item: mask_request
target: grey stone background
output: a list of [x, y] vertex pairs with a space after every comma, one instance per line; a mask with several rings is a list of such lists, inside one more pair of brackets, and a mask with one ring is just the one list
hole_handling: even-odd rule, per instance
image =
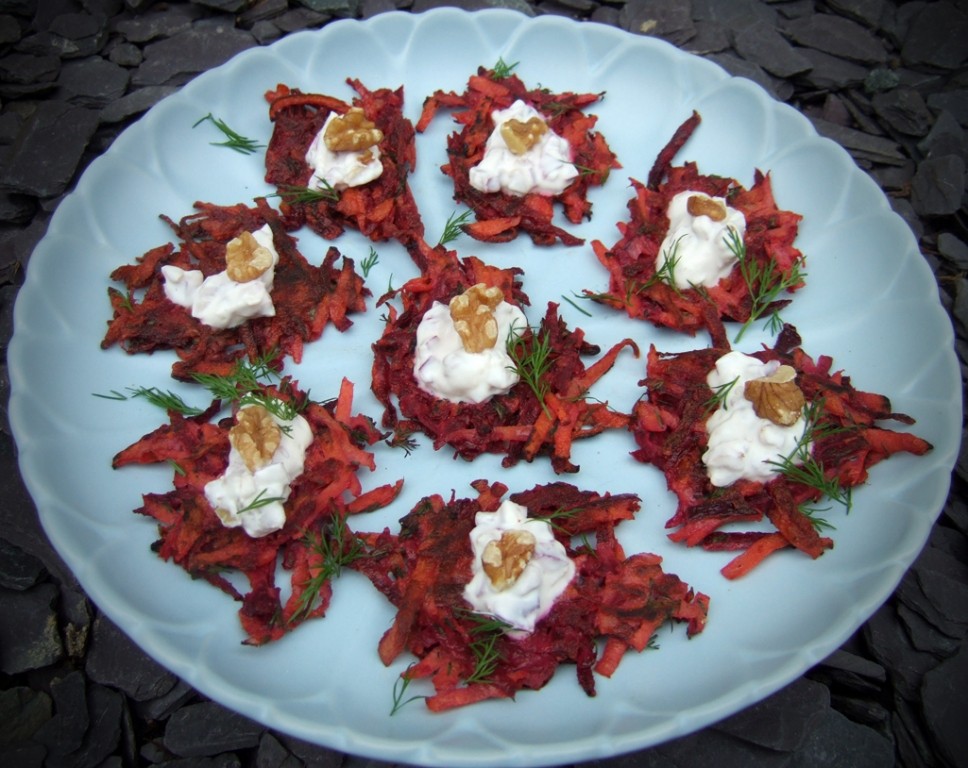
[[[637, 34], [656, 35], [754, 81], [811, 118], [819, 133], [838, 141], [878, 183], [914, 233], [938, 281], [940, 299], [952, 316], [963, 373], [968, 355], [968, 212], [966, 182], [968, 111], [968, 2], [869, 0], [577, 0], [465, 0], [455, 3], [394, 0], [0, 0], [0, 343], [4, 352], [12, 333], [12, 306], [31, 254], [58, 204], [93, 158], [107, 150], [116, 136], [161, 98], [238, 52], [340, 17], [364, 18], [396, 8], [416, 12], [443, 4], [473, 9], [501, 5], [532, 15], [553, 14], [616, 25]], [[16, 452], [5, 417], [8, 384], [5, 361], [0, 367], [0, 757], [9, 768], [108, 768], [142, 766], [290, 768], [387, 765], [295, 741], [210, 702], [147, 657], [98, 611], [47, 542], [16, 469]], [[714, 726], [649, 750], [587, 764], [609, 768], [640, 766], [685, 768], [747, 766], [897, 766], [952, 768], [968, 765], [968, 544], [967, 465], [964, 448], [952, 478], [952, 491], [924, 550], [891, 598], [843, 647], [778, 694]]]

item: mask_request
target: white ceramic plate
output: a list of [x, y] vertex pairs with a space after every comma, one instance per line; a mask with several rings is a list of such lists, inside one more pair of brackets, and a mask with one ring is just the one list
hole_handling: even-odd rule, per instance
[[[470, 15], [450, 8], [421, 15], [386, 14], [365, 22], [341, 21], [255, 49], [194, 80], [122, 134], [62, 202], [32, 259], [16, 308], [16, 330], [8, 353], [12, 385], [10, 411], [24, 477], [50, 538], [94, 601], [146, 651], [203, 693], [271, 727], [344, 751], [407, 763], [466, 766], [569, 763], [634, 750], [701, 728], [772, 693], [833, 651], [887, 598], [922, 546], [943, 503], [959, 439], [960, 383], [949, 322], [938, 302], [936, 284], [906, 226], [890, 209], [882, 193], [837, 145], [818, 137], [804, 118], [749, 82], [654, 39], [549, 16], [536, 19], [501, 10]], [[580, 443], [573, 454], [582, 472], [563, 478], [584, 488], [641, 493], [644, 511], [619, 529], [627, 550], [659, 552], [667, 568], [712, 597], [708, 628], [688, 642], [681, 627], [661, 633], [659, 651], [627, 656], [612, 679], [599, 679], [596, 698], [583, 695], [570, 668], [562, 668], [546, 689], [435, 716], [416, 701], [390, 717], [393, 682], [410, 659], [384, 669], [375, 649], [394, 612], [364, 578], [349, 572], [337, 582], [331, 613], [270, 647], [243, 647], [235, 602], [150, 553], [154, 523], [133, 513], [143, 492], [168, 490], [171, 472], [161, 468], [110, 469], [110, 457], [164, 420], [158, 410], [140, 401], [117, 403], [93, 395], [138, 386], [170, 388], [201, 405], [205, 395], [168, 379], [172, 356], [134, 356], [98, 348], [110, 314], [106, 294], [111, 269], [172, 238], [158, 214], [180, 218], [199, 200], [228, 205], [273, 191], [263, 180], [262, 155], [244, 156], [209, 144], [223, 137], [199, 118], [211, 112], [241, 134], [267, 141], [271, 130], [263, 94], [278, 83], [350, 99], [345, 77], [357, 77], [369, 88], [405, 86], [408, 118], [416, 120], [424, 98], [438, 88], [461, 90], [478, 65], [493, 66], [501, 57], [529, 86], [608, 93], [593, 111], [624, 167], [593, 195], [594, 216], [578, 233], [611, 244], [626, 213], [629, 176], [644, 179], [659, 149], [694, 108], [704, 122], [676, 161], [697, 160], [701, 171], [752, 181], [754, 167], [771, 172], [778, 204], [804, 215], [798, 244], [808, 259], [808, 284], [783, 317], [800, 328], [808, 352], [831, 355], [860, 388], [884, 393], [918, 421], [915, 431], [937, 446], [927, 457], [896, 456], [873, 471], [870, 485], [857, 491], [850, 516], [832, 511], [836, 547], [815, 563], [795, 553], [781, 553], [736, 584], [717, 573], [729, 557], [670, 545], [663, 526], [674, 508], [659, 472], [630, 460], [631, 438], [616, 433]], [[534, 249], [527, 239], [488, 248], [465, 237], [453, 246], [496, 264], [523, 266], [536, 323], [549, 300], [561, 303], [563, 316], [604, 348], [627, 335], [668, 352], [704, 345], [585, 303], [589, 318], [561, 299], [586, 289], [605, 290], [608, 279], [587, 248]], [[392, 528], [421, 496], [436, 492], [471, 497], [474, 478], [501, 479], [515, 491], [557, 479], [543, 460], [504, 473], [497, 457], [465, 463], [424, 444], [410, 456], [379, 445], [377, 472], [362, 479], [366, 488], [405, 476], [404, 498], [356, 528]], [[371, 344], [383, 326], [374, 303], [347, 334], [328, 329], [293, 373], [318, 400], [333, 395], [344, 374], [357, 383], [356, 412], [381, 414], [368, 388]], [[449, 181], [439, 171], [452, 118], [443, 112], [418, 140], [419, 167], [412, 181], [432, 242], [456, 208]], [[626, 411], [638, 396], [645, 363], [626, 352], [593, 394]], [[367, 282], [376, 295], [416, 274], [401, 248], [383, 244]], [[306, 230], [299, 241], [309, 260], [319, 262], [328, 244]], [[360, 264], [370, 244], [349, 233], [337, 245]], [[743, 337], [742, 350], [773, 341], [759, 328]]]

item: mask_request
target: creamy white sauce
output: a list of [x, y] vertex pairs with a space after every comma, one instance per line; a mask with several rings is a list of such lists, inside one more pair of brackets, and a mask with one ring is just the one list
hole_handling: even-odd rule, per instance
[[521, 196], [533, 192], [548, 196], [559, 195], [578, 175], [579, 171], [571, 161], [572, 151], [567, 140], [548, 129], [531, 148], [521, 155], [511, 152], [501, 133], [501, 124], [513, 118], [525, 123], [533, 116], [545, 121], [538, 111], [520, 99], [504, 110], [495, 110], [492, 115], [495, 126], [485, 145], [485, 151], [480, 163], [469, 170], [469, 183], [477, 190], [487, 193], [502, 192], [506, 194]]
[[[565, 590], [572, 579], [576, 570], [563, 545], [555, 539], [551, 526], [546, 521], [527, 518], [527, 508], [506, 499], [494, 513], [478, 512], [475, 518], [475, 528], [471, 531], [470, 538], [473, 552], [472, 579], [465, 587], [463, 595], [474, 611], [495, 616], [522, 632], [532, 632], [537, 622], [550, 611], [555, 601]], [[503, 533], [512, 530], [526, 530], [535, 536], [536, 544], [532, 557], [516, 581], [503, 590], [496, 590], [483, 568], [481, 558], [487, 543], [500, 539]]]
[[305, 157], [306, 162], [313, 170], [307, 185], [310, 189], [325, 189], [327, 185], [337, 190], [363, 185], [377, 179], [383, 173], [383, 165], [380, 156], [379, 146], [375, 145], [364, 151], [332, 151], [326, 145], [324, 138], [326, 129], [330, 122], [339, 116], [335, 112], [330, 114], [324, 124], [311, 143]]
[[518, 307], [502, 300], [493, 311], [498, 327], [498, 340], [494, 347], [480, 352], [470, 352], [465, 349], [450, 314], [449, 306], [437, 301], [425, 314], [417, 328], [414, 373], [418, 385], [423, 391], [454, 403], [481, 403], [498, 394], [505, 394], [520, 380], [505, 344], [512, 333], [522, 334], [527, 327], [526, 317]]
[[[667, 235], [661, 244], [655, 270], [660, 271], [669, 260], [673, 262], [671, 268], [675, 287], [682, 290], [695, 286], [712, 287], [729, 274], [738, 259], [728, 245], [729, 230], [733, 229], [742, 241], [746, 228], [745, 216], [739, 211], [727, 206], [725, 198], [712, 196], [692, 191], [684, 191], [675, 195], [670, 202], [667, 213], [670, 223]], [[726, 207], [726, 218], [718, 222], [706, 215], [694, 216], [687, 211], [688, 198], [697, 194], [714, 200]]]
[[164, 280], [164, 291], [169, 300], [190, 310], [193, 317], [208, 326], [221, 329], [234, 328], [252, 318], [275, 316], [275, 310], [271, 295], [274, 278], [274, 268], [279, 258], [274, 245], [270, 226], [267, 224], [252, 233], [257, 243], [271, 252], [273, 265], [256, 279], [241, 283], [232, 280], [225, 271], [204, 277], [200, 270], [185, 270], [172, 265], [164, 265], [161, 269]]
[[708, 446], [702, 458], [712, 485], [719, 487], [728, 486], [740, 478], [761, 482], [769, 481], [779, 469], [768, 462], [779, 461], [793, 453], [804, 434], [806, 422], [802, 416], [792, 426], [781, 426], [756, 415], [752, 403], [743, 396], [746, 381], [772, 375], [781, 364], [777, 361], [762, 362], [755, 358], [736, 351], [732, 351], [719, 358], [714, 369], [707, 375], [707, 383], [715, 392], [734, 381], [727, 395], [707, 420]]
[[[292, 421], [285, 421], [273, 416], [274, 421], [283, 429], [280, 442], [269, 462], [254, 472], [250, 471], [234, 446], [230, 449], [228, 466], [222, 475], [206, 484], [204, 491], [206, 498], [224, 525], [231, 528], [241, 526], [250, 537], [259, 538], [282, 528], [286, 520], [283, 504], [291, 492], [291, 483], [303, 473], [306, 451], [314, 438], [308, 420], [297, 414]], [[260, 503], [269, 499], [273, 500], [265, 504]]]

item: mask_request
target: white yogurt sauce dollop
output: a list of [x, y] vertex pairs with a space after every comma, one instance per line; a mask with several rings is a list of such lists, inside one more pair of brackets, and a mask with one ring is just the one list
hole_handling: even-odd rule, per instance
[[[493, 615], [511, 625], [516, 630], [532, 633], [537, 622], [546, 615], [574, 577], [576, 568], [562, 544], [556, 540], [551, 527], [546, 521], [527, 518], [527, 508], [506, 499], [494, 513], [478, 512], [475, 517], [475, 526], [470, 535], [473, 553], [472, 578], [465, 587], [463, 596], [476, 612]], [[489, 542], [499, 540], [505, 531], [526, 530], [534, 536], [536, 543], [533, 555], [516, 581], [503, 590], [496, 590], [483, 568], [481, 560], [485, 548]]]
[[492, 115], [495, 126], [485, 145], [485, 151], [480, 163], [469, 170], [469, 181], [472, 187], [484, 193], [502, 192], [506, 194], [521, 196], [533, 192], [550, 197], [562, 193], [578, 175], [579, 171], [571, 161], [572, 151], [567, 140], [548, 129], [529, 150], [519, 155], [512, 152], [501, 134], [501, 125], [512, 118], [525, 123], [534, 116], [545, 121], [538, 111], [521, 100], [517, 100], [505, 110], [495, 110]]
[[307, 449], [313, 440], [312, 428], [304, 417], [298, 414], [291, 420], [282, 420], [273, 415], [274, 420], [282, 429], [280, 443], [267, 464], [253, 472], [248, 469], [243, 458], [232, 445], [227, 467], [222, 475], [206, 484], [204, 491], [206, 497], [225, 527], [233, 528], [241, 526], [250, 537], [259, 538], [282, 528], [286, 520], [283, 504], [291, 492], [291, 483], [303, 473]]
[[[712, 287], [729, 274], [738, 259], [728, 245], [729, 229], [733, 229], [741, 241], [745, 235], [746, 223], [743, 213], [726, 205], [726, 199], [692, 191], [677, 193], [670, 201], [667, 212], [670, 223], [667, 235], [660, 246], [656, 267], [657, 272], [671, 259], [675, 287], [682, 290], [695, 286]], [[693, 216], [687, 209], [688, 199], [694, 195], [706, 197], [724, 206], [726, 211], [725, 219], [717, 221], [706, 215]]]
[[707, 419], [708, 444], [702, 458], [712, 485], [719, 487], [728, 486], [740, 478], [761, 482], [769, 481], [779, 469], [768, 462], [781, 460], [792, 454], [803, 437], [807, 422], [802, 416], [792, 426], [782, 426], [756, 415], [752, 403], [743, 396], [746, 381], [772, 375], [781, 364], [777, 361], [764, 362], [737, 351], [732, 351], [720, 357], [714, 368], [707, 376], [707, 383], [715, 391], [721, 387], [730, 386], [728, 393], [718, 407]]
[[251, 233], [259, 245], [267, 249], [272, 255], [272, 267], [254, 280], [240, 283], [232, 280], [224, 270], [205, 278], [200, 270], [185, 270], [172, 265], [164, 265], [161, 269], [164, 280], [164, 291], [169, 300], [190, 310], [193, 317], [208, 326], [222, 329], [235, 328], [251, 318], [275, 316], [275, 309], [271, 296], [274, 277], [274, 268], [280, 258], [273, 243], [271, 228], [268, 224]]
[[512, 333], [522, 334], [527, 327], [526, 317], [519, 308], [502, 300], [493, 311], [498, 327], [498, 340], [494, 347], [480, 352], [470, 352], [466, 350], [451, 318], [449, 305], [436, 301], [425, 314], [417, 328], [414, 373], [418, 385], [423, 391], [453, 403], [481, 403], [498, 394], [506, 394], [519, 380], [513, 361], [508, 354], [505, 342]]
[[330, 114], [324, 124], [311, 143], [304, 160], [313, 169], [307, 186], [312, 189], [324, 189], [328, 186], [338, 190], [359, 186], [379, 178], [383, 171], [379, 146], [375, 145], [366, 150], [356, 151], [332, 151], [326, 145], [324, 137], [328, 124], [340, 115], [334, 112]]

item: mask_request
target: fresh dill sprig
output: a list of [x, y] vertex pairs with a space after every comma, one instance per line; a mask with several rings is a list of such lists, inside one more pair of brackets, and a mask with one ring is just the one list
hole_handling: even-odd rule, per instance
[[344, 518], [337, 514], [325, 531], [308, 533], [305, 539], [306, 545], [322, 560], [313, 576], [301, 585], [303, 589], [298, 602], [296, 610], [290, 618], [290, 622], [306, 615], [311, 611], [320, 590], [324, 584], [340, 576], [343, 568], [368, 555], [362, 541], [349, 533]]
[[469, 631], [472, 639], [468, 646], [475, 658], [475, 667], [469, 676], [463, 681], [468, 684], [488, 682], [502, 659], [502, 655], [497, 643], [512, 626], [497, 617], [468, 611], [463, 611], [459, 614], [474, 624]]
[[547, 407], [544, 402], [550, 386], [543, 376], [550, 370], [552, 362], [552, 351], [550, 333], [532, 333], [530, 345], [522, 332], [518, 331], [517, 327], [512, 327], [506, 342], [506, 350], [514, 365], [509, 366], [532, 391], [547, 414]]
[[263, 488], [251, 502], [238, 510], [238, 514], [240, 514], [262, 508], [276, 502], [283, 503], [285, 499], [279, 496], [267, 496], [267, 489]]
[[584, 510], [580, 507], [573, 507], [571, 508], [560, 508], [555, 510], [549, 514], [531, 517], [529, 519], [545, 522], [554, 529], [559, 531], [566, 532], [564, 528], [556, 521], [563, 520], [570, 520], [574, 518]]
[[340, 192], [323, 180], [319, 180], [324, 186], [320, 188], [295, 185], [281, 185], [278, 192], [268, 196], [280, 197], [286, 204], [309, 204], [317, 202], [337, 202], [340, 198]]
[[121, 401], [138, 398], [144, 399], [150, 403], [167, 411], [174, 411], [186, 416], [194, 416], [203, 413], [202, 409], [187, 405], [181, 397], [170, 391], [163, 391], [156, 387], [129, 387], [130, 396], [112, 389], [110, 394], [92, 393], [97, 397]]
[[462, 225], [466, 223], [472, 212], [468, 209], [458, 214], [455, 210], [448, 218], [440, 238], [437, 245], [445, 245], [457, 239], [462, 233]]
[[[734, 227], [728, 227], [725, 242], [739, 264], [741, 275], [751, 295], [752, 303], [749, 319], [742, 325], [735, 338], [737, 343], [749, 326], [760, 318], [777, 299], [779, 295], [800, 283], [806, 274], [801, 271], [798, 263], [794, 263], [788, 273], [783, 273], [777, 269], [775, 263], [771, 261], [764, 265], [749, 257], [742, 238]], [[775, 310], [771, 315], [769, 325], [772, 330], [783, 326], [778, 314]]]
[[703, 404], [706, 412], [712, 411], [721, 406], [724, 410], [728, 410], [727, 400], [730, 393], [741, 377], [737, 376], [730, 381], [712, 388], [714, 394]]
[[676, 286], [675, 269], [681, 259], [679, 249], [682, 235], [673, 242], [671, 246], [664, 254], [665, 257], [662, 266], [656, 270], [654, 274], [638, 288], [636, 292], [643, 290], [659, 282], [663, 282], [667, 284], [679, 295], [681, 290]]
[[[593, 317], [592, 313], [582, 307], [572, 299], [562, 293], [562, 298], [580, 312], [589, 317]], [[578, 295], [573, 293], [574, 296], [579, 299], [586, 298], [588, 297]]]
[[361, 268], [364, 278], [368, 277], [370, 271], [379, 261], [379, 255], [371, 245], [369, 253], [361, 262]]
[[509, 64], [504, 61], [502, 57], [500, 57], [492, 70], [493, 75], [495, 79], [503, 79], [511, 75], [513, 71], [517, 66], [519, 62], [516, 62]]
[[793, 450], [786, 456], [766, 462], [777, 468], [779, 472], [791, 481], [814, 489], [822, 496], [842, 505], [849, 513], [852, 503], [852, 488], [841, 486], [836, 477], [827, 477], [823, 464], [814, 457], [811, 448], [814, 442], [824, 436], [848, 429], [829, 423], [822, 423], [820, 419], [823, 412], [823, 400], [816, 400], [804, 408], [805, 427]]
[[405, 705], [413, 701], [428, 698], [423, 695], [415, 695], [405, 699], [404, 696], [412, 680], [407, 674], [416, 663], [415, 661], [408, 666], [407, 670], [398, 677], [393, 686], [393, 705], [390, 712], [391, 717], [395, 714]]
[[[263, 389], [265, 385], [279, 380], [279, 370], [273, 363], [275, 353], [270, 353], [253, 361], [241, 359], [236, 362], [231, 373], [224, 375], [198, 373], [193, 375], [193, 379], [207, 389], [215, 398], [224, 402], [237, 402], [239, 406], [259, 405], [282, 422], [292, 421], [309, 401], [308, 394], [302, 403], [281, 399], [266, 393]], [[283, 431], [287, 432], [288, 427], [282, 426]]]
[[226, 137], [226, 141], [222, 142], [209, 142], [213, 145], [227, 147], [243, 154], [252, 154], [265, 145], [257, 143], [255, 140], [243, 136], [232, 129], [222, 120], [209, 113], [200, 119], [193, 125], [193, 129], [205, 121], [211, 121]]

